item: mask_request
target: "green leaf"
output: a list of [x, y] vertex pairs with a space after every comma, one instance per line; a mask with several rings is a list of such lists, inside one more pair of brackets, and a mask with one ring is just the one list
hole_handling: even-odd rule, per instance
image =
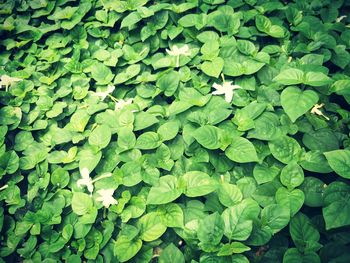
[[271, 28], [272, 24], [270, 20], [266, 17], [262, 15], [257, 15], [255, 19], [255, 21], [257, 29], [263, 32], [267, 32]]
[[89, 122], [90, 116], [87, 112], [86, 110], [78, 110], [71, 116], [70, 123], [70, 129], [73, 131], [82, 132], [84, 131], [87, 124]]
[[142, 246], [142, 241], [140, 238], [136, 238], [132, 236], [124, 235], [119, 235], [115, 243], [114, 248], [114, 253], [117, 257], [120, 262], [125, 262], [129, 260], [134, 257], [141, 248]]
[[277, 38], [283, 38], [285, 35], [285, 29], [284, 31], [283, 27], [276, 25], [272, 25], [266, 33], [271, 36]]
[[301, 152], [301, 148], [297, 141], [294, 139], [290, 137], [286, 136], [282, 136], [277, 139], [269, 142], [268, 145], [272, 155], [278, 160], [283, 163], [287, 164], [293, 161], [298, 161], [300, 157]]
[[277, 115], [271, 112], [264, 112], [253, 122], [252, 126], [254, 125], [253, 129], [249, 130], [247, 138], [253, 138], [261, 140], [273, 140], [277, 138], [278, 136], [282, 135], [282, 131], [280, 127], [280, 121]]
[[161, 263], [167, 263], [172, 262], [181, 263], [185, 263], [185, 259], [184, 256], [178, 248], [172, 243], [170, 243], [161, 253], [158, 259], [158, 262]]
[[73, 193], [72, 202], [72, 211], [78, 215], [83, 215], [88, 213], [93, 207], [93, 203], [92, 198], [88, 195], [84, 193], [79, 192]]
[[19, 166], [19, 158], [15, 151], [9, 151], [0, 156], [0, 179], [2, 176], [1, 172], [2, 173], [11, 174], [15, 173], [18, 170]]
[[253, 175], [258, 184], [261, 184], [273, 181], [273, 180], [280, 172], [280, 168], [275, 165], [270, 166], [267, 164], [265, 163], [261, 163], [263, 164], [256, 164], [253, 171]]
[[207, 174], [203, 172], [197, 171], [186, 172], [182, 177], [184, 181], [186, 186], [184, 194], [189, 197], [193, 197], [202, 196], [206, 195], [216, 190], [217, 186], [215, 181]]
[[133, 196], [130, 201], [128, 205], [123, 211], [121, 214], [122, 220], [122, 222], [127, 222], [129, 219], [133, 218], [137, 218], [141, 216], [145, 211], [146, 207], [146, 203], [144, 198], [137, 196]]
[[90, 172], [94, 170], [97, 165], [100, 161], [102, 156], [102, 152], [101, 151], [97, 151], [96, 149], [92, 147], [88, 147], [79, 152], [79, 166], [80, 172], [83, 168], [87, 168]]
[[197, 141], [200, 144], [204, 147], [208, 149], [217, 149], [221, 147], [221, 140], [220, 142], [221, 136], [221, 130], [218, 128], [214, 126], [209, 125], [205, 125], [197, 129], [193, 134], [193, 136]]
[[99, 147], [101, 149], [106, 147], [110, 143], [111, 137], [111, 130], [109, 126], [104, 124], [99, 126], [98, 126], [90, 133], [89, 138], [88, 140], [90, 145]]
[[227, 7], [227, 8], [220, 9], [211, 13], [210, 14], [208, 18], [208, 24], [216, 29], [221, 32], [227, 32], [232, 35], [233, 34], [237, 33], [240, 26], [240, 18], [241, 16], [237, 13], [233, 13], [233, 12], [232, 8]]
[[206, 94], [208, 95], [202, 96], [204, 95], [194, 88], [181, 88], [179, 94], [179, 99], [189, 103], [192, 105], [201, 107], [207, 104], [211, 97], [211, 94]]
[[70, 177], [68, 171], [60, 167], [56, 169], [55, 169], [51, 175], [51, 182], [54, 186], [58, 186], [59, 188], [63, 188], [68, 185], [69, 181], [70, 181]]
[[323, 204], [323, 197], [326, 184], [324, 184], [324, 182], [319, 179], [315, 177], [307, 176], [309, 177], [305, 177], [304, 181], [300, 188], [303, 192], [305, 196], [305, 202], [304, 200], [305, 205], [312, 207], [321, 207]]
[[283, 28], [282, 27], [277, 25], [273, 25], [269, 18], [266, 17], [261, 15], [257, 15], [255, 20], [257, 29], [273, 37], [278, 38], [282, 38], [285, 36], [285, 32]]
[[185, 111], [193, 106], [191, 103], [182, 101], [174, 101], [169, 107], [168, 112], [169, 110], [169, 116], [173, 116]]
[[177, 204], [173, 203], [168, 204], [164, 205], [158, 207], [157, 211], [164, 225], [168, 227], [178, 227], [182, 228], [184, 224], [184, 216], [182, 208]]
[[147, 200], [147, 204], [164, 204], [169, 203], [174, 200], [178, 198], [182, 193], [182, 191], [178, 188], [177, 183], [177, 179], [175, 176], [168, 175], [161, 177], [159, 180], [159, 184], [157, 185], [152, 187], [148, 195]]
[[349, 201], [350, 195], [350, 186], [345, 183], [341, 182], [332, 182], [325, 190], [323, 197], [324, 206], [322, 210], [326, 226], [326, 230], [332, 229], [336, 228], [350, 225], [350, 205]]
[[322, 246], [318, 242], [320, 238], [320, 235], [318, 231], [312, 224], [309, 218], [305, 214], [299, 213], [292, 218], [289, 227], [289, 231], [295, 245], [299, 250], [299, 251], [304, 252], [317, 251]]
[[113, 75], [110, 68], [101, 63], [95, 63], [93, 67], [92, 66], [91, 74], [92, 78], [100, 85], [105, 85], [109, 84], [112, 80], [113, 79]]
[[245, 40], [238, 40], [237, 43], [237, 47], [240, 52], [246, 55], [252, 55], [254, 54], [256, 50], [255, 46], [252, 42]]
[[[132, 126], [135, 120], [134, 114], [129, 110], [125, 109], [125, 111], [123, 108], [117, 118], [117, 122], [116, 124], [118, 128], [125, 127], [131, 128], [134, 126]], [[113, 121], [113, 119], [112, 118], [116, 115], [112, 114], [111, 115], [111, 121]]]
[[240, 131], [244, 131], [252, 129], [255, 125], [254, 120], [256, 118], [264, 111], [266, 107], [266, 103], [259, 103], [255, 101], [241, 109], [237, 110], [233, 119], [233, 121], [238, 127], [237, 129]]
[[135, 115], [134, 126], [134, 131], [137, 131], [145, 129], [159, 122], [159, 121], [156, 117], [149, 113], [145, 112], [140, 112]]
[[222, 183], [217, 190], [217, 192], [219, 200], [224, 206], [229, 207], [230, 207], [239, 203], [243, 198], [243, 196], [239, 188], [235, 185], [227, 183]]
[[258, 161], [258, 158], [257, 153], [253, 144], [248, 140], [242, 137], [235, 137], [232, 142], [231, 144], [225, 151], [226, 156], [233, 161], [240, 163], [254, 162]]
[[239, 254], [251, 250], [250, 247], [247, 246], [240, 242], [231, 242], [233, 243], [226, 244], [222, 246], [217, 254], [219, 256], [229, 256], [233, 254]]
[[328, 128], [323, 128], [325, 129], [319, 129], [315, 131], [306, 132], [304, 135], [302, 140], [305, 146], [312, 150], [317, 150], [321, 152], [326, 152], [339, 149], [339, 141], [336, 135], [332, 130]]
[[316, 86], [314, 87], [323, 86], [331, 83], [332, 81], [328, 76], [320, 72], [307, 72], [304, 77], [304, 79], [303, 83], [310, 86]]
[[254, 201], [250, 199], [244, 199], [241, 203], [225, 209], [221, 216], [222, 216], [225, 224], [225, 228], [224, 233], [226, 237], [230, 240], [236, 240], [243, 241], [247, 239], [250, 235], [252, 231], [253, 227], [253, 220], [257, 218], [260, 212], [260, 208], [258, 204]]
[[199, 245], [205, 249], [207, 247], [214, 247], [219, 244], [223, 236], [224, 232], [224, 222], [219, 213], [216, 212], [207, 216], [201, 220], [198, 227], [197, 236], [200, 242]]
[[134, 64], [127, 67], [127, 68], [120, 71], [118, 73], [115, 78], [113, 83], [118, 85], [119, 84], [123, 83], [131, 79], [139, 74], [141, 70], [141, 66], [138, 64]]
[[289, 208], [291, 217], [293, 216], [300, 210], [304, 203], [305, 197], [303, 191], [299, 190], [300, 189], [289, 190], [283, 187], [280, 187], [276, 192], [275, 197], [277, 205], [278, 204], [284, 207], [285, 207]]
[[332, 56], [331, 60], [334, 64], [343, 69], [345, 69], [348, 64], [349, 64], [350, 60], [350, 56], [349, 52], [345, 50], [345, 46], [343, 45], [337, 45], [339, 46], [335, 47], [335, 53], [332, 54]]
[[11, 125], [16, 123], [20, 121], [22, 117], [22, 113], [21, 108], [17, 107], [7, 106], [3, 106], [0, 110], [0, 125]]
[[167, 73], [162, 75], [161, 76], [158, 80], [157, 79], [156, 85], [160, 90], [164, 91], [164, 94], [168, 97], [172, 96], [176, 91], [179, 85], [180, 81], [180, 76], [178, 72], [174, 71], [171, 71]]
[[85, 15], [91, 9], [92, 5], [90, 1], [81, 1], [81, 2], [78, 9], [77, 10], [69, 20], [63, 20], [61, 23], [61, 27], [65, 29], [70, 30], [74, 28], [82, 19]]
[[292, 85], [299, 84], [303, 83], [304, 78], [303, 76], [304, 74], [302, 70], [296, 69], [290, 68], [292, 69], [288, 69], [284, 70], [277, 75], [273, 80], [281, 84], [286, 85]]
[[299, 249], [293, 248], [289, 248], [285, 253], [283, 257], [283, 263], [320, 263], [321, 261], [317, 253], [313, 252], [302, 253], [297, 250]]
[[211, 61], [207, 61], [203, 62], [201, 66], [201, 70], [207, 75], [213, 77], [218, 78], [222, 70], [224, 65], [224, 60], [218, 56]]
[[73, 16], [76, 11], [77, 11], [78, 7], [74, 7], [68, 6], [64, 8], [59, 8], [59, 7], [55, 10], [54, 14], [48, 17], [48, 19], [52, 20], [69, 19]]
[[175, 138], [179, 131], [179, 125], [177, 121], [170, 121], [165, 123], [158, 128], [157, 132], [162, 140], [162, 141], [166, 141], [171, 140]]
[[267, 206], [262, 210], [261, 215], [262, 225], [266, 225], [270, 228], [273, 233], [277, 233], [278, 232], [286, 226], [288, 225], [290, 218], [290, 211], [288, 207], [285, 207], [280, 205], [274, 204], [272, 204]]
[[213, 59], [218, 56], [219, 52], [219, 42], [217, 41], [207, 41], [209, 42], [205, 42], [204, 44], [201, 48], [201, 52], [203, 55], [203, 59], [205, 60], [209, 60]]
[[330, 89], [331, 92], [334, 92], [339, 95], [343, 95], [350, 94], [350, 79], [345, 79], [343, 80], [338, 80], [335, 82], [333, 84]]
[[137, 23], [142, 19], [139, 13], [135, 11], [136, 12], [132, 12], [125, 17], [124, 18], [121, 23], [121, 28], [126, 27], [130, 28]]
[[[14, 149], [17, 151], [21, 151], [25, 150], [25, 148], [33, 142], [34, 142], [34, 139], [31, 132], [25, 131], [20, 131], [20, 132], [16, 134], [15, 141]], [[3, 134], [4, 138], [5, 138], [5, 133], [4, 136]]]
[[290, 162], [282, 169], [280, 177], [281, 183], [287, 187], [288, 189], [292, 189], [297, 187], [303, 183], [304, 179], [304, 173], [302, 168], [295, 162]]
[[161, 144], [161, 140], [158, 134], [154, 132], [146, 132], [142, 134], [137, 138], [137, 139], [135, 147], [139, 149], [146, 150], [154, 149], [160, 146]]
[[332, 170], [327, 161], [324, 155], [319, 151], [311, 151], [306, 153], [300, 163], [300, 164], [303, 168], [304, 169], [312, 172], [323, 173], [330, 173]]
[[128, 161], [130, 162], [126, 162], [121, 168], [122, 173], [123, 171], [123, 184], [126, 186], [130, 186], [128, 187], [134, 186], [141, 182], [142, 180], [141, 167], [139, 163], [138, 162]]
[[117, 139], [118, 146], [124, 150], [128, 150], [133, 148], [135, 146], [136, 142], [136, 138], [134, 134], [131, 129], [127, 127], [122, 127], [118, 132], [118, 141]]
[[309, 90], [303, 91], [296, 87], [288, 87], [282, 91], [281, 96], [281, 104], [283, 108], [292, 121], [294, 122], [301, 116], [307, 112], [318, 102], [319, 98], [316, 92]]
[[349, 179], [350, 179], [350, 151], [348, 150], [334, 150], [336, 151], [332, 151], [324, 153], [329, 164], [332, 169], [339, 175], [344, 178]]
[[277, 190], [281, 185], [277, 180], [274, 180], [274, 181], [260, 185], [256, 187], [251, 187], [252, 195], [252, 196], [260, 205], [264, 207], [272, 203], [274, 203], [275, 195], [275, 194]]
[[153, 241], [159, 238], [166, 231], [167, 227], [163, 224], [161, 219], [156, 212], [152, 212], [145, 215], [139, 219], [138, 223], [138, 227], [140, 230], [140, 238], [143, 240], [148, 242]]

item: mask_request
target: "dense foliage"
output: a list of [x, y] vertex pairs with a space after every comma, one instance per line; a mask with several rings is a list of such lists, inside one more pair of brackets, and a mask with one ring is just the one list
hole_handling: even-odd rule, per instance
[[180, 0], [176, 1], [118, 0], [0, 0], [0, 231], [0, 262], [175, 262], [233, 262], [237, 263], [252, 262], [350, 262], [350, 142], [349, 137], [350, 115], [350, 33], [349, 2], [345, 0], [297, 0], [293, 1], [237, 0]]

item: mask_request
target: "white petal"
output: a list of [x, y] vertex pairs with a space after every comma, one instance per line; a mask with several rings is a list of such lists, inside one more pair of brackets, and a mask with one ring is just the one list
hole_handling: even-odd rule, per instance
[[188, 56], [189, 54], [190, 56], [189, 47], [187, 44], [185, 45], [179, 49], [179, 54]]
[[225, 100], [229, 103], [231, 103], [233, 96], [233, 91], [232, 90], [225, 93]]
[[84, 167], [81, 171], [81, 177], [84, 178], [90, 178], [90, 174], [88, 168]]
[[107, 209], [110, 205], [114, 204], [116, 204], [118, 203], [116, 199], [115, 200], [113, 196], [114, 190], [115, 189], [102, 189], [96, 192], [101, 196], [97, 198], [96, 199], [96, 200], [102, 202], [102, 203]]
[[172, 47], [173, 52], [177, 55], [179, 54], [180, 50], [180, 49], [175, 45], [173, 46]]
[[218, 90], [223, 90], [223, 86], [216, 83], [214, 83], [213, 85], [213, 89], [214, 88]]
[[116, 101], [115, 107], [115, 111], [122, 109], [124, 106], [132, 104], [133, 99], [131, 98], [125, 101], [122, 99], [117, 102]]
[[93, 192], [94, 187], [92, 183], [89, 183], [87, 186], [88, 191], [91, 193]]
[[166, 49], [166, 52], [171, 56], [175, 56], [174, 52], [172, 50]]
[[232, 81], [227, 81], [225, 82], [224, 82], [222, 86], [223, 86], [224, 89], [232, 89], [233, 85], [232, 86]]
[[104, 178], [111, 177], [112, 175], [112, 173], [105, 173], [99, 176], [93, 180], [92, 179], [92, 183], [93, 183]]
[[107, 91], [108, 93], [112, 93], [115, 89], [115, 86], [111, 85], [108, 85], [107, 87]]
[[220, 95], [225, 94], [225, 92], [220, 90], [215, 90], [217, 91], [213, 91], [212, 94], [215, 95]]

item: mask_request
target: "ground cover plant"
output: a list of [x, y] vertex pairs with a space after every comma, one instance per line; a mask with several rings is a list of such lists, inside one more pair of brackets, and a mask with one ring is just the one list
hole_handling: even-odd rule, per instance
[[350, 262], [350, 142], [349, 138], [350, 70], [350, 33], [349, 2], [345, 0], [300, 0], [290, 1], [228, 0], [151, 1], [145, 0], [49, 0], [0, 0], [0, 262], [138, 262], [180, 263], [185, 262], [286, 262]]

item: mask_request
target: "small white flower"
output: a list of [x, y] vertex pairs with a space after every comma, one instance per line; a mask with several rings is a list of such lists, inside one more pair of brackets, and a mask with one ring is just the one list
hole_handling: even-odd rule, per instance
[[212, 92], [213, 95], [220, 95], [224, 94], [225, 96], [225, 100], [229, 103], [231, 103], [235, 89], [239, 89], [242, 88], [238, 85], [232, 85], [232, 81], [228, 82], [224, 81], [222, 85], [220, 85], [216, 83], [213, 84], [213, 88], [214, 88], [217, 90]]
[[3, 86], [5, 86], [5, 90], [8, 91], [8, 87], [14, 83], [22, 80], [22, 79], [14, 77], [11, 77], [7, 75], [2, 75], [0, 78], [0, 89]]
[[100, 189], [102, 190], [98, 190], [97, 192], [100, 196], [101, 197], [97, 197], [96, 200], [102, 202], [103, 206], [105, 206], [107, 208], [111, 205], [118, 204], [118, 201], [113, 197], [114, 189]]
[[323, 102], [322, 104], [315, 104], [311, 110], [311, 113], [314, 114], [321, 116], [323, 116], [326, 120], [330, 120], [329, 118], [322, 113], [322, 111], [318, 110], [324, 106]]
[[130, 99], [126, 100], [121, 99], [116, 102], [115, 105], [115, 111], [116, 111], [120, 110], [127, 105], [128, 105], [132, 104], [133, 100], [131, 97]]
[[106, 178], [112, 176], [112, 174], [110, 173], [106, 173], [92, 180], [90, 176], [89, 170], [86, 167], [81, 170], [81, 175], [82, 179], [79, 179], [77, 182], [77, 186], [81, 188], [82, 186], [86, 186], [91, 195], [93, 193], [94, 187], [93, 183], [101, 179]]
[[344, 15], [339, 17], [336, 19], [336, 23], [337, 21], [338, 23], [342, 21], [342, 20], [348, 16]]
[[173, 56], [177, 56], [182, 55], [188, 56], [192, 53], [189, 52], [189, 47], [187, 44], [183, 46], [184, 47], [179, 48], [175, 45], [169, 50], [170, 49], [166, 49], [166, 51], [169, 55]]
[[81, 188], [82, 186], [86, 186], [89, 192], [92, 193], [94, 188], [93, 183], [93, 182], [90, 176], [89, 171], [87, 168], [83, 168], [81, 171], [81, 175], [82, 179], [79, 179], [77, 182], [77, 186]]
[[112, 85], [108, 85], [106, 91], [101, 92], [103, 91], [93, 93], [93, 96], [97, 96], [100, 97], [100, 98], [102, 101], [111, 93], [115, 90], [115, 87]]
[[177, 56], [176, 67], [179, 67], [179, 61], [180, 55], [189, 56], [191, 54], [190, 51], [189, 46], [187, 44], [180, 48], [179, 48], [175, 45], [169, 50], [170, 49], [166, 49], [166, 52], [171, 56]]
[[1, 187], [0, 186], [0, 191], [5, 189], [9, 187], [8, 186], [7, 184], [5, 185]]

